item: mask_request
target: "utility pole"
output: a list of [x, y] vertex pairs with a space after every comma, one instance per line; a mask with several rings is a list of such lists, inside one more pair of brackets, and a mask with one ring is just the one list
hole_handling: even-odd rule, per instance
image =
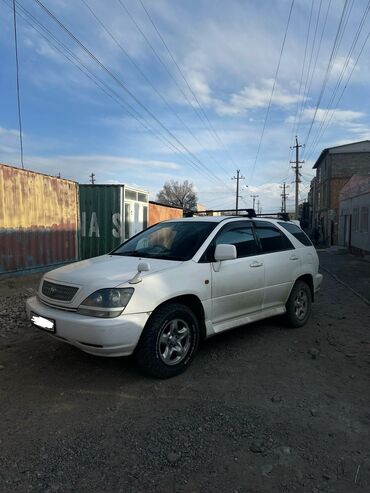
[[260, 200], [258, 200], [257, 203], [257, 214], [261, 214], [262, 210], [262, 207], [260, 205]]
[[256, 194], [254, 195], [249, 196], [253, 199], [253, 207], [251, 208], [255, 209], [255, 201], [257, 197], [258, 199], [259, 195]]
[[282, 201], [281, 212], [286, 213], [286, 202], [288, 195], [286, 192], [286, 190], [289, 186], [289, 185], [287, 186], [285, 182], [284, 182], [282, 186], [279, 187], [283, 189], [283, 192], [281, 193]]
[[92, 185], [96, 184], [95, 183], [95, 175], [92, 171], [91, 175], [89, 175], [90, 180]]
[[299, 190], [299, 183], [301, 182], [300, 177], [301, 175], [299, 170], [303, 167], [298, 165], [304, 163], [304, 161], [299, 161], [299, 148], [304, 146], [298, 143], [297, 135], [295, 139], [296, 143], [293, 147], [290, 148], [296, 150], [296, 157], [295, 161], [290, 161], [290, 163], [294, 163], [296, 165], [291, 167], [295, 172], [295, 181], [294, 179], [295, 185], [295, 218], [298, 219], [298, 212]]
[[246, 178], [240, 175], [240, 171], [238, 168], [237, 172], [237, 176], [235, 176], [231, 178], [237, 180], [236, 197], [236, 214], [238, 214], [238, 210], [239, 192], [239, 181], [243, 179], [245, 179]]

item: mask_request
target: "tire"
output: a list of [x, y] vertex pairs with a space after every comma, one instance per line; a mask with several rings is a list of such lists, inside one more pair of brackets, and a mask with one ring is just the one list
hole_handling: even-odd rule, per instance
[[198, 348], [199, 342], [199, 323], [195, 315], [187, 306], [177, 303], [168, 303], [160, 308], [152, 314], [143, 332], [136, 351], [136, 356], [137, 362], [140, 368], [145, 374], [158, 378], [170, 378], [180, 374], [185, 371], [193, 359]]
[[299, 280], [294, 285], [288, 300], [286, 304], [286, 318], [289, 326], [295, 328], [301, 327], [305, 325], [309, 318], [311, 314], [312, 298], [311, 290], [307, 283], [303, 281]]

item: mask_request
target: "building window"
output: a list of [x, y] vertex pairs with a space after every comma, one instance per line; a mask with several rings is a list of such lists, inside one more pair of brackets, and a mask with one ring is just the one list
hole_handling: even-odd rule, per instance
[[138, 201], [143, 202], [147, 202], [148, 200], [148, 196], [147, 194], [138, 192]]
[[125, 190], [125, 198], [131, 200], [137, 200], [137, 192], [132, 190], [126, 189]]
[[368, 225], [369, 215], [369, 211], [368, 207], [361, 207], [361, 213], [360, 228], [361, 232], [366, 233], [368, 232]]
[[359, 208], [354, 208], [353, 211], [353, 229], [355, 232], [359, 231]]

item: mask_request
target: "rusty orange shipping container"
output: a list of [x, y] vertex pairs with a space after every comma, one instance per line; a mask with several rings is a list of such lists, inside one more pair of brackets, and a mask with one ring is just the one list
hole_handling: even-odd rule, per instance
[[78, 257], [79, 205], [78, 200], [78, 184], [72, 181], [51, 176], [6, 165], [0, 163], [0, 274], [39, 268], [75, 261]]
[[159, 203], [153, 201], [149, 201], [149, 220], [148, 225], [150, 226], [159, 222], [170, 219], [177, 219], [183, 217], [183, 211], [181, 207], [177, 207]]

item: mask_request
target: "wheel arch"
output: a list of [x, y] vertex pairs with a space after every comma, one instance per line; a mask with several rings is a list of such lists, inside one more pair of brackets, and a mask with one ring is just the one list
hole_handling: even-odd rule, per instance
[[193, 294], [183, 294], [178, 296], [168, 299], [164, 301], [155, 308], [146, 322], [146, 326], [150, 323], [151, 319], [158, 310], [164, 306], [169, 304], [176, 303], [182, 304], [186, 306], [193, 312], [197, 319], [199, 323], [200, 335], [200, 340], [204, 340], [206, 337], [205, 314], [203, 305], [199, 297]]
[[309, 272], [298, 277], [295, 282], [289, 294], [289, 297], [294, 287], [297, 283], [299, 281], [303, 281], [309, 286], [311, 294], [311, 299], [313, 303], [314, 301], [314, 285], [312, 273], [311, 275]]

